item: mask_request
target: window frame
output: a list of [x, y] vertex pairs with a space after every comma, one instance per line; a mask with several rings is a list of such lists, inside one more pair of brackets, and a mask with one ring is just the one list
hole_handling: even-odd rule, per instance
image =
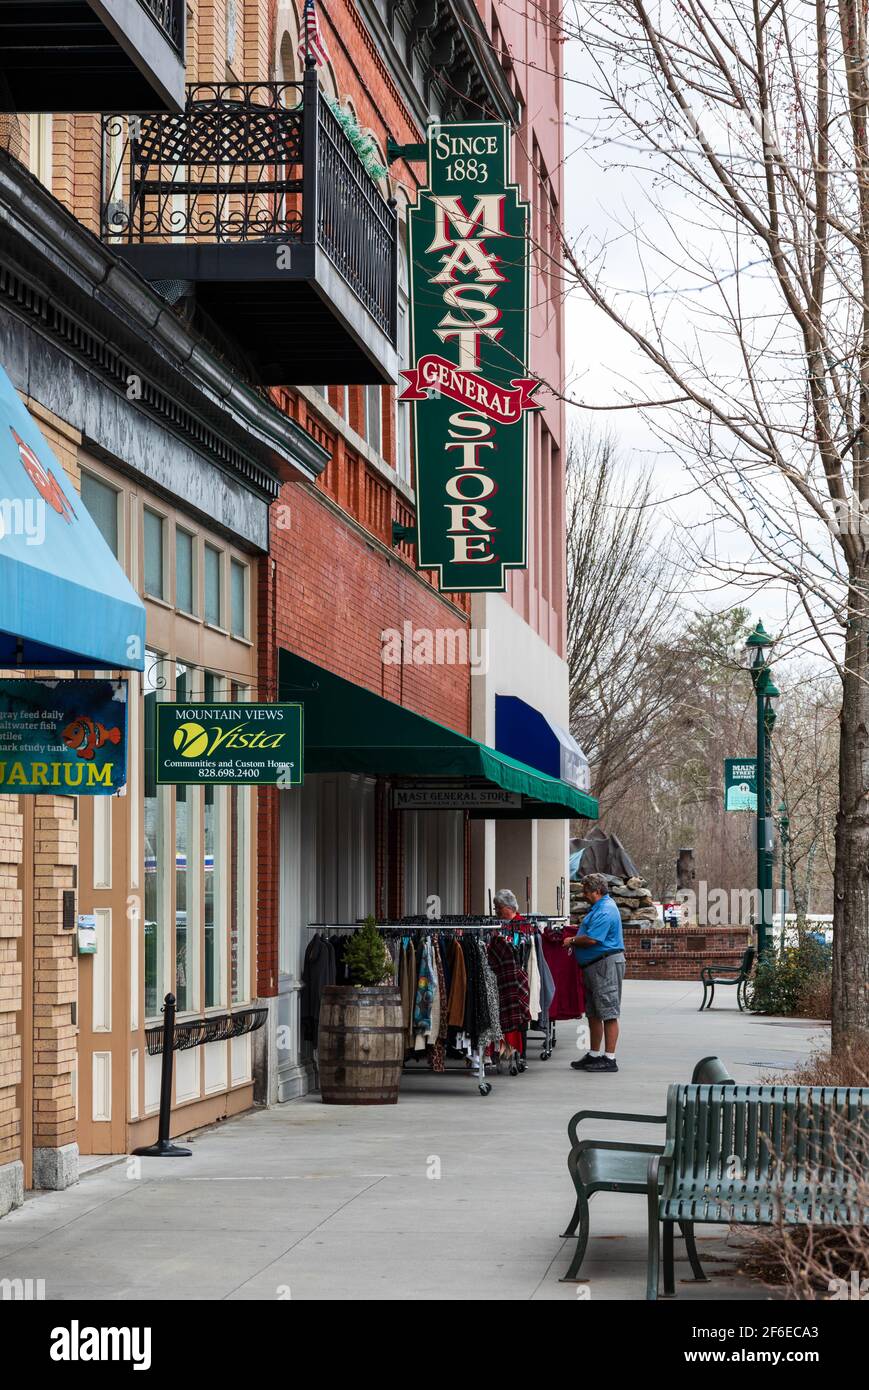
[[[117, 549], [112, 552], [120, 565], [124, 565], [124, 493], [88, 464], [80, 465], [80, 486], [79, 490], [83, 504], [87, 509], [87, 501], [84, 495], [83, 482], [85, 478], [114, 493], [116, 506], [116, 521]], [[95, 525], [100, 529], [95, 520]]]
[[[142, 520], [141, 525], [142, 544], [141, 555], [141, 584], [142, 594], [152, 601], [172, 606], [166, 596], [170, 588], [167, 582], [168, 572], [167, 515], [149, 502], [143, 501], [141, 509]], [[155, 594], [148, 589], [146, 580], [147, 566], [146, 526], [145, 520], [147, 514], [154, 517], [160, 522], [161, 548], [161, 594]]]
[[[234, 640], [249, 641], [251, 628], [250, 619], [250, 566], [236, 556], [229, 554], [229, 634]], [[241, 571], [242, 581], [242, 628], [240, 632], [235, 630], [235, 615], [233, 575], [236, 570]]]
[[[198, 549], [198, 536], [176, 519], [174, 525], [173, 535], [174, 551], [173, 555], [174, 563], [174, 573], [173, 606], [177, 612], [186, 617], [199, 618], [198, 589], [199, 565]], [[190, 542], [191, 570], [191, 608], [184, 607], [179, 603], [178, 594], [178, 539], [179, 533], [187, 538]]]
[[[224, 558], [227, 552], [223, 548], [203, 539], [202, 585], [203, 583], [202, 619], [205, 625], [217, 631], [226, 632], [225, 621], [225, 596], [224, 592], [225, 578], [225, 569]], [[207, 556], [210, 551], [217, 556], [217, 572], [218, 618], [216, 622], [208, 616], [207, 563]]]

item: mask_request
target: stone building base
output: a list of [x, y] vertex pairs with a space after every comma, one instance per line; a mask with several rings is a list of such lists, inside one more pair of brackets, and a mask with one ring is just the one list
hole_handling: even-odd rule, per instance
[[76, 1184], [79, 1179], [79, 1150], [76, 1142], [59, 1147], [47, 1147], [35, 1148], [33, 1152], [33, 1189], [61, 1190]]
[[9, 1211], [23, 1204], [24, 1198], [24, 1164], [19, 1160], [0, 1165], [0, 1218]]

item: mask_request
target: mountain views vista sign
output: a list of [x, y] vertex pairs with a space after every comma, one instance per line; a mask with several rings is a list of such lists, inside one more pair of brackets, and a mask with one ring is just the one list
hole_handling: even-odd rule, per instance
[[528, 349], [529, 244], [528, 208], [509, 179], [509, 128], [496, 122], [432, 125], [428, 132], [428, 184], [409, 213], [412, 315], [412, 354], [401, 399], [414, 403], [418, 568], [438, 570], [440, 587], [447, 592], [503, 591], [507, 569], [526, 566], [526, 515], [527, 411], [539, 408], [533, 397], [537, 382], [525, 375]]

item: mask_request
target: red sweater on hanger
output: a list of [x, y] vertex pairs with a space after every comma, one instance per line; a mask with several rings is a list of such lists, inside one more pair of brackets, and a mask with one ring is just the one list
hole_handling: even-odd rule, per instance
[[573, 952], [565, 949], [563, 942], [566, 936], [573, 937], [576, 933], [576, 927], [547, 927], [542, 931], [542, 946], [545, 959], [553, 978], [555, 986], [555, 994], [549, 1009], [549, 1018], [552, 1022], [580, 1018], [585, 1014], [585, 993], [581, 968], [577, 965]]

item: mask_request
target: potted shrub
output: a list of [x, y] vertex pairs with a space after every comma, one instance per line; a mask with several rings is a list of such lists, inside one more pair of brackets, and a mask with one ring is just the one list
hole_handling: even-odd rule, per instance
[[353, 984], [327, 986], [321, 1003], [318, 1050], [321, 1099], [324, 1103], [364, 1105], [396, 1103], [404, 1054], [404, 1031], [400, 993], [393, 981], [393, 963], [371, 915], [347, 944], [344, 958]]

